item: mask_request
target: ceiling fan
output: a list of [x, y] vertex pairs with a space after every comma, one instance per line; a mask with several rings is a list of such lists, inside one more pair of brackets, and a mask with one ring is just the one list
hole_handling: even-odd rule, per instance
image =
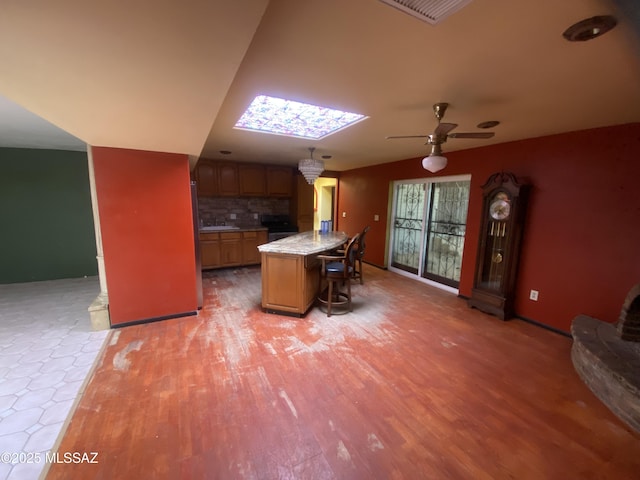
[[[447, 163], [447, 159], [442, 154], [441, 145], [446, 142], [448, 137], [455, 138], [464, 138], [487, 139], [494, 136], [495, 132], [481, 132], [449, 133], [459, 125], [452, 123], [442, 123], [441, 121], [449, 105], [448, 103], [437, 103], [433, 105], [434, 113], [438, 121], [438, 125], [432, 134], [426, 135], [392, 136], [387, 136], [386, 139], [413, 138], [427, 138], [426, 144], [431, 145], [431, 153], [423, 159], [422, 164], [424, 168], [434, 173], [444, 168]], [[496, 122], [492, 122], [491, 126], [495, 126]]]

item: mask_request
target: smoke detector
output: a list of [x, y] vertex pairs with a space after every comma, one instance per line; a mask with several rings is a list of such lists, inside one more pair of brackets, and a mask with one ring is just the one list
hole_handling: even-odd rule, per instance
[[382, 2], [430, 24], [435, 25], [442, 21], [443, 19], [459, 10], [473, 0], [379, 0]]

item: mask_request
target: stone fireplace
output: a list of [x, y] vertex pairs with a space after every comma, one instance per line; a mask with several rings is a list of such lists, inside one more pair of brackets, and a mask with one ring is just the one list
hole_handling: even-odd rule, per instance
[[640, 342], [640, 284], [633, 287], [627, 296], [620, 315], [617, 326], [617, 330], [622, 340], [626, 340], [636, 342]]
[[624, 302], [618, 322], [614, 325], [585, 315], [578, 315], [572, 322], [571, 333], [574, 341], [571, 354], [574, 367], [582, 379], [592, 391], [608, 408], [633, 429], [640, 434], [640, 283], [631, 289]]

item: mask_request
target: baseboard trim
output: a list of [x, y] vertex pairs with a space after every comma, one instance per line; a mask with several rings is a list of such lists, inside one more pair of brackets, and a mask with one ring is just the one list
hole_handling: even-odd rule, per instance
[[[513, 317], [521, 320], [539, 327], [553, 332], [560, 335], [567, 337], [572, 338], [570, 333], [557, 328], [553, 327], [532, 319], [517, 314]], [[465, 300], [469, 300], [469, 296], [459, 294], [458, 297]]]
[[388, 270], [388, 268], [382, 265], [380, 265], [367, 261], [363, 260], [363, 263], [367, 264], [380, 269], [383, 270]]
[[111, 325], [111, 328], [118, 328], [142, 324], [171, 319], [183, 317], [194, 316], [198, 314], [197, 310], [192, 311], [163, 316], [157, 317], [153, 317], [145, 319], [137, 320], [129, 322], [121, 323], [115, 325]]
[[556, 328], [526, 317], [517, 315], [515, 317], [526, 322], [545, 329], [553, 332], [560, 335], [570, 338], [572, 338], [570, 332], [567, 332], [560, 329]]

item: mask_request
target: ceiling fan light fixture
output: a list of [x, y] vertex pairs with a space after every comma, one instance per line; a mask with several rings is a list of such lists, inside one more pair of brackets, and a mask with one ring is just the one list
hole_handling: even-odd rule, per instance
[[309, 158], [301, 159], [298, 164], [298, 168], [305, 178], [310, 185], [313, 185], [315, 181], [320, 175], [324, 170], [324, 162], [321, 160], [317, 160], [313, 158], [313, 152], [315, 148], [311, 147], [309, 148], [310, 154]]
[[602, 16], [595, 16], [576, 23], [571, 26], [563, 32], [563, 36], [566, 40], [574, 42], [591, 40], [600, 36], [614, 28], [617, 24], [617, 20], [614, 16], [608, 15]]
[[423, 158], [422, 163], [423, 168], [431, 172], [431, 173], [435, 173], [443, 169], [447, 166], [447, 158], [442, 155], [441, 145], [439, 143], [431, 144], [431, 152], [428, 156]]
[[429, 172], [435, 173], [443, 169], [447, 166], [447, 158], [443, 156], [439, 155], [430, 155], [423, 158], [422, 161], [422, 167], [426, 170], [431, 171]]

